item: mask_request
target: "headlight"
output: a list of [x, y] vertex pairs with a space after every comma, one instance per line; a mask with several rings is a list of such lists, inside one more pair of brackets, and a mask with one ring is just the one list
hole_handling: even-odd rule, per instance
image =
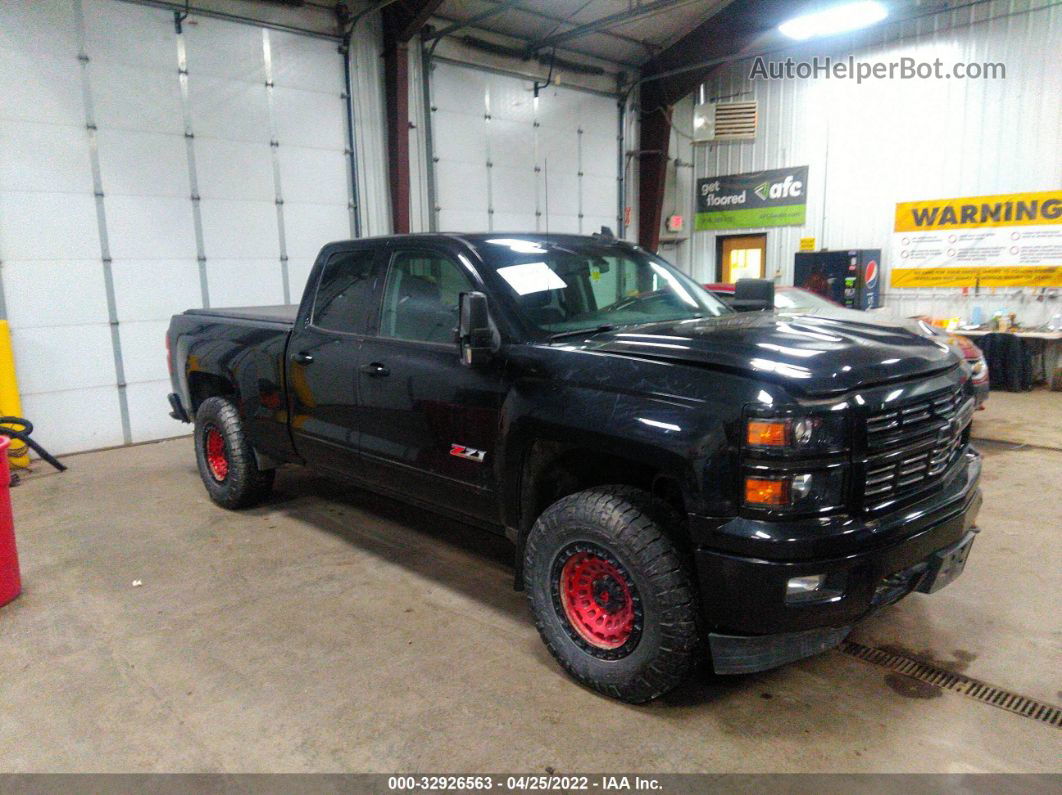
[[749, 450], [759, 453], [787, 453], [791, 454], [840, 452], [846, 448], [846, 416], [839, 411], [824, 414], [782, 417], [749, 417], [746, 421], [744, 443]]
[[809, 472], [780, 472], [765, 467], [746, 470], [744, 481], [744, 503], [746, 507], [763, 510], [777, 510], [797, 512], [822, 512], [840, 507], [843, 501], [844, 471], [839, 465], [828, 469]]
[[988, 365], [983, 355], [975, 359], [968, 360], [969, 364], [970, 364], [972, 376], [975, 381], [980, 381], [988, 377]]

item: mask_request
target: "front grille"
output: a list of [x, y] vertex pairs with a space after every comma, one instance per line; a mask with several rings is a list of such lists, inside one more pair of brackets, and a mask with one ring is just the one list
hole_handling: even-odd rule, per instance
[[867, 460], [863, 488], [864, 507], [870, 509], [922, 491], [932, 486], [958, 457], [965, 442], [966, 432], [973, 410], [973, 399], [967, 399], [961, 385], [921, 397], [869, 416], [866, 425]]

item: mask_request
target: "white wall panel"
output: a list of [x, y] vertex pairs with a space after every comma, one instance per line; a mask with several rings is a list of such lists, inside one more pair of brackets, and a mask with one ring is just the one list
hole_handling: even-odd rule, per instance
[[529, 122], [518, 122], [493, 118], [487, 126], [487, 131], [492, 162], [496, 160], [498, 165], [523, 171], [533, 176], [535, 163], [534, 150], [534, 126]]
[[196, 253], [191, 204], [186, 198], [115, 195], [107, 198], [107, 222], [111, 254], [114, 259], [169, 259], [195, 257]]
[[46, 366], [19, 368], [18, 373], [20, 391], [24, 394], [90, 387], [107, 386], [114, 387], [113, 356], [109, 326], [105, 324], [67, 325], [19, 329], [11, 336], [16, 362], [35, 362]]
[[112, 62], [102, 62], [91, 67], [94, 106], [97, 125], [102, 129], [129, 129], [178, 134], [183, 134], [183, 127], [178, 80], [174, 72], [146, 70], [141, 67]]
[[[97, 259], [76, 260], [59, 263], [49, 260], [3, 261], [3, 274], [5, 294], [11, 297], [7, 302], [8, 321], [17, 337], [23, 329], [109, 322], [101, 262]], [[57, 381], [62, 378], [62, 374], [54, 373], [50, 375]]]
[[116, 62], [144, 67], [166, 73], [172, 78], [176, 54], [173, 13], [167, 10], [140, 6], [121, 5], [109, 0], [82, 0], [85, 29], [86, 48], [96, 63], [109, 63]]
[[315, 260], [315, 256], [289, 256], [288, 268], [290, 281], [294, 295], [300, 295], [306, 285]]
[[534, 214], [536, 205], [535, 172], [528, 166], [515, 168], [503, 166], [496, 166], [491, 169], [492, 188], [494, 193], [493, 202], [495, 213], [526, 213], [530, 220], [530, 229], [534, 228]]
[[[0, 107], [0, 118], [77, 126], [85, 124], [79, 65], [74, 57], [59, 58], [5, 47], [0, 49]], [[5, 2], [0, 8], [9, 8]]]
[[285, 146], [278, 150], [281, 179], [285, 203], [296, 202], [330, 203], [340, 205], [345, 213], [348, 199], [347, 159], [342, 151]]
[[125, 376], [128, 383], [168, 379], [168, 368], [166, 362], [164, 341], [169, 322], [168, 318], [164, 320], [138, 321], [125, 321], [121, 323], [120, 330], [123, 356], [125, 363]]
[[446, 153], [447, 162], [481, 165], [487, 161], [487, 130], [481, 118], [470, 117], [468, 114], [442, 110], [440, 109], [432, 114], [433, 136], [437, 142], [437, 147], [442, 146]]
[[272, 268], [279, 273], [278, 258], [279, 257], [277, 219], [274, 203], [265, 201], [202, 199], [201, 207], [204, 239], [209, 261], [214, 258], [270, 258], [274, 264]]
[[579, 137], [576, 126], [570, 124], [564, 128], [543, 125], [538, 130], [538, 160], [544, 168], [548, 166], [551, 178], [562, 175], [576, 177], [579, 169]]
[[276, 305], [284, 302], [280, 269], [275, 267], [276, 259], [217, 259], [209, 260], [207, 265], [212, 301], [212, 305], [219, 307], [234, 306]]
[[335, 69], [339, 55], [337, 42], [324, 42], [301, 35], [276, 31], [270, 31], [274, 83], [279, 86], [322, 92], [337, 95], [344, 90], [342, 72]]
[[197, 74], [189, 79], [189, 94], [193, 125], [197, 138], [213, 137], [269, 143], [270, 131], [265, 83], [253, 83]]
[[[548, 172], [545, 168], [539, 175], [540, 188], [542, 199], [543, 219], [547, 205], [550, 219], [556, 216], [565, 215], [578, 219], [580, 200], [580, 179], [574, 172], [554, 167], [551, 160], [548, 165]], [[613, 183], [613, 201], [615, 187]]]
[[10, 1], [0, 4], [0, 50], [5, 51], [16, 49], [32, 50], [42, 55], [57, 55], [64, 56], [77, 49], [77, 40], [71, 0], [54, 0], [50, 2], [32, 2], [28, 0]]
[[5, 260], [56, 259], [87, 259], [100, 256], [100, 249], [94, 197], [90, 194], [17, 192], [5, 192], [0, 195], [0, 250]]
[[207, 138], [202, 138], [196, 142], [195, 152], [200, 196], [204, 199], [240, 199], [272, 202], [276, 197], [270, 147], [268, 143], [255, 143]]
[[492, 229], [514, 231], [581, 231], [597, 231], [600, 225], [581, 225], [579, 215], [612, 216], [608, 225], [614, 228], [618, 198], [617, 161], [618, 110], [615, 99], [563, 87], [549, 86], [540, 90], [536, 105], [532, 80], [437, 60], [432, 75], [432, 134], [434, 147], [436, 199], [439, 210], [439, 228], [466, 231]]
[[[117, 388], [112, 384], [104, 387], [84, 388], [28, 394], [24, 392], [21, 398], [23, 413], [35, 423], [33, 438], [53, 454], [123, 445], [123, 437]], [[93, 418], [91, 422], [85, 420], [89, 417]]]
[[488, 218], [485, 208], [483, 211], [465, 210], [454, 208], [444, 208], [439, 209], [438, 218], [438, 230], [445, 232], [458, 232], [472, 230], [484, 230], [488, 228]]
[[345, 134], [343, 116], [343, 104], [338, 91], [331, 93], [314, 92], [297, 89], [277, 87], [275, 91], [277, 118], [277, 138], [282, 146], [288, 145], [326, 148], [342, 151], [345, 146]]
[[[1062, 33], [1062, 6], [1035, 0], [992, 2], [899, 25], [884, 25], [875, 41], [835, 52], [861, 60], [890, 61], [909, 56], [923, 62], [940, 58], [946, 66], [959, 62], [1004, 62], [1008, 73], [1004, 80], [941, 79], [856, 82], [852, 80], [748, 81], [749, 62], [738, 62], [703, 86], [706, 97], [737, 95], [759, 101], [760, 127], [756, 141], [710, 145], [698, 151], [698, 177], [809, 164], [808, 221], [804, 226], [720, 232], [767, 231], [769, 272], [779, 271], [781, 283], [792, 283], [792, 260], [801, 237], [814, 236], [818, 245], [830, 248], [882, 248], [885, 284], [895, 206], [900, 201], [1057, 189], [1062, 182], [1062, 73], [1055, 69]], [[886, 290], [886, 307], [896, 314], [966, 315], [979, 300], [986, 310], [1016, 311], [1025, 323], [1039, 323], [1056, 310], [1056, 302], [1035, 302], [1029, 290], [983, 291], [978, 300], [962, 296], [960, 289]], [[715, 233], [695, 233], [692, 274], [707, 281], [715, 278]], [[676, 121], [688, 131], [692, 119], [676, 115]]]
[[[289, 256], [312, 260], [325, 243], [349, 238], [347, 207], [334, 204], [300, 203], [286, 203], [285, 210], [286, 243]], [[297, 281], [292, 277], [292, 284], [296, 302], [300, 296], [304, 280]]]
[[0, 191], [61, 192], [91, 193], [93, 189], [92, 179], [89, 167], [89, 150], [84, 130], [71, 126], [11, 121], [0, 121], [0, 177]]
[[111, 128], [100, 130], [97, 137], [102, 178], [107, 195], [172, 197], [181, 199], [187, 204], [190, 192], [185, 141], [181, 135]]
[[167, 411], [159, 411], [159, 405], [168, 406], [167, 396], [173, 390], [168, 377], [164, 380], [130, 383], [126, 390], [131, 422], [131, 435], [133, 444], [182, 435], [187, 432], [187, 427], [176, 422], [169, 416]]
[[[171, 11], [109, 0], [13, 0], [0, 3], [0, 257], [4, 261], [3, 284], [25, 412], [37, 426], [36, 438], [57, 453], [170, 436], [187, 430], [169, 419], [163, 333], [171, 314], [202, 304], [200, 272], [205, 276], [212, 305], [276, 304], [284, 299], [277, 200], [282, 198], [292, 291], [296, 300], [320, 245], [350, 236], [342, 64], [337, 43], [191, 15], [184, 25], [188, 77], [178, 75], [179, 42]], [[360, 26], [353, 43], [366, 65], [358, 79], [361, 91], [379, 96], [378, 22]], [[118, 386], [112, 333], [117, 330], [125, 385]], [[374, 114], [360, 135], [379, 140], [381, 114]], [[101, 199], [94, 197], [93, 158], [98, 158]], [[271, 56], [273, 89], [266, 89], [266, 52]], [[197, 243], [196, 202], [201, 210], [202, 250]], [[113, 290], [113, 318], [105, 275], [109, 268]], [[122, 405], [128, 406], [128, 432], [123, 431]], [[105, 223], [107, 249], [98, 233], [100, 219]], [[81, 4], [83, 28], [79, 31], [75, 6]], [[182, 99], [182, 78], [188, 83], [187, 108]], [[274, 91], [274, 118], [270, 117], [269, 90]], [[386, 150], [378, 147], [371, 155], [378, 163]], [[270, 147], [274, 125], [279, 146]]]
[[195, 25], [184, 25], [190, 76], [208, 75], [262, 84], [266, 81], [261, 28], [253, 26], [210, 18], [198, 18]]
[[[112, 265], [112, 276], [115, 288], [117, 313], [120, 320], [167, 320], [173, 315], [198, 305], [200, 301], [200, 290], [197, 261], [191, 257], [181, 260], [138, 260], [130, 259], [116, 260]], [[96, 262], [97, 271], [100, 265]]]
[[[599, 176], [587, 175], [582, 179], [583, 211], [584, 215], [609, 216], [612, 220], [606, 224], [611, 228], [615, 227], [617, 200], [617, 179], [613, 176], [603, 177]], [[600, 224], [592, 227], [585, 227], [590, 232], [599, 231]]]

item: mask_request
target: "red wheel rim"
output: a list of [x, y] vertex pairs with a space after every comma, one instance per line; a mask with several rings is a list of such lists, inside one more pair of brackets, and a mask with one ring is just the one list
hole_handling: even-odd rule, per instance
[[588, 644], [599, 649], [613, 650], [623, 646], [630, 640], [635, 624], [635, 608], [633, 596], [625, 574], [613, 563], [591, 552], [581, 551], [571, 555], [560, 571], [560, 601], [569, 623]]
[[224, 438], [216, 427], [211, 426], [207, 429], [205, 437], [206, 458], [208, 466], [213, 477], [219, 481], [223, 481], [227, 476], [229, 466], [225, 446]]

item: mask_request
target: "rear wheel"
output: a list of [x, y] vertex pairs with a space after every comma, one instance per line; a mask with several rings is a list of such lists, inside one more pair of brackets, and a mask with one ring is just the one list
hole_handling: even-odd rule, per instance
[[676, 687], [694, 670], [701, 648], [691, 574], [666, 532], [673, 513], [644, 492], [631, 486], [599, 487], [565, 497], [546, 510], [531, 529], [525, 550], [524, 569], [529, 603], [542, 639], [559, 663], [577, 680], [607, 695], [634, 703], [646, 702]]
[[276, 470], [259, 470], [253, 449], [243, 430], [238, 411], [230, 400], [220, 397], [210, 397], [202, 403], [196, 413], [195, 432], [195, 444], [198, 469], [209, 496], [215, 503], [230, 509], [250, 507], [263, 501], [270, 494]]

